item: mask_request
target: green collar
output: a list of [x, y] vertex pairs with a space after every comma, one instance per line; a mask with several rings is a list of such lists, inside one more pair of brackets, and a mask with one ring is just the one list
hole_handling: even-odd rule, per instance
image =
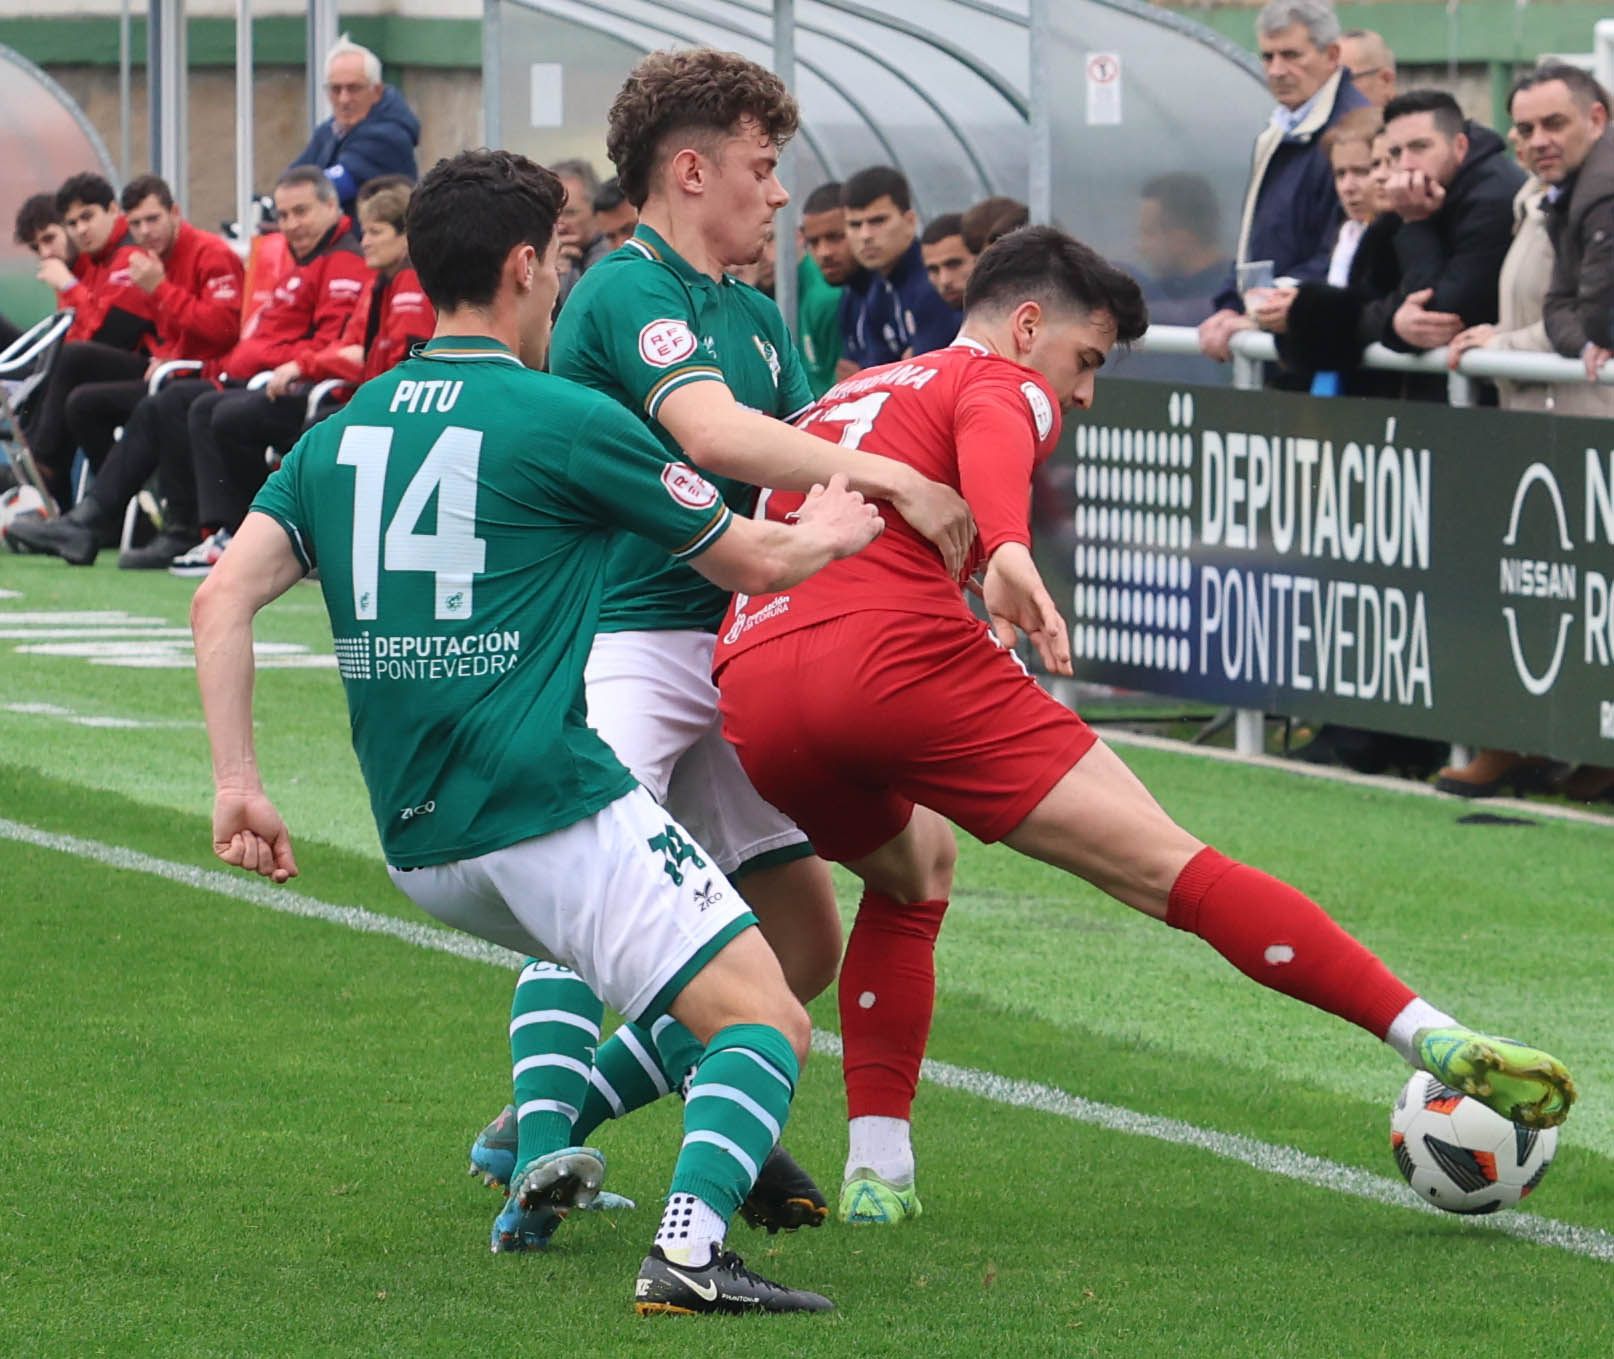
[[[626, 248], [635, 249], [647, 258], [667, 264], [680, 278], [693, 285], [720, 286], [711, 277], [695, 269], [652, 229], [641, 223], [636, 229], [634, 235], [626, 244]], [[722, 278], [722, 284], [732, 282], [725, 273]]]
[[489, 336], [455, 336], [434, 337], [420, 346], [417, 352], [420, 357], [439, 359], [501, 359], [520, 364], [520, 359], [501, 342]]

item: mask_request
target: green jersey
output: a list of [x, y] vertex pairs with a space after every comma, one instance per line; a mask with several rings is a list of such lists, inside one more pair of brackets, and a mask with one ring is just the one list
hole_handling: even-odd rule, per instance
[[[694, 269], [651, 230], [641, 224], [632, 240], [590, 268], [570, 295], [556, 325], [550, 363], [552, 373], [602, 392], [642, 419], [673, 459], [685, 456], [656, 417], [668, 394], [696, 381], [726, 382], [738, 404], [784, 419], [797, 413], [814, 399], [778, 308], [763, 294], [724, 275], [720, 283]], [[645, 539], [625, 534], [611, 547], [599, 631], [716, 630], [727, 608], [729, 596]], [[704, 474], [718, 486], [725, 501], [742, 516], [751, 513], [756, 489], [736, 480]]]
[[815, 398], [822, 395], [836, 381], [836, 368], [842, 352], [839, 311], [843, 289], [828, 283], [813, 258], [805, 254], [798, 265], [798, 314], [797, 329], [801, 354], [811, 390]]
[[404, 869], [472, 857], [581, 821], [633, 788], [633, 778], [586, 722], [582, 672], [596, 630], [606, 558], [620, 529], [683, 561], [709, 547], [733, 520], [715, 487], [668, 453], [620, 405], [524, 365], [492, 339], [444, 337], [359, 390], [344, 410], [304, 435], [252, 505], [281, 523], [304, 566], [318, 568], [350, 711], [353, 740], [387, 861]]

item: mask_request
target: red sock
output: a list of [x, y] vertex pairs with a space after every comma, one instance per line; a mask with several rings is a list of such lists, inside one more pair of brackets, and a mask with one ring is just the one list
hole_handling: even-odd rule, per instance
[[1206, 847], [1185, 865], [1170, 893], [1166, 923], [1199, 936], [1239, 970], [1264, 985], [1357, 1024], [1382, 1039], [1394, 1019], [1416, 995], [1371, 952], [1342, 929], [1318, 905], [1291, 886]]
[[880, 1116], [908, 1120], [931, 1024], [935, 992], [934, 946], [948, 902], [932, 901], [902, 904], [872, 891], [864, 892], [841, 966], [838, 993], [849, 1117]]

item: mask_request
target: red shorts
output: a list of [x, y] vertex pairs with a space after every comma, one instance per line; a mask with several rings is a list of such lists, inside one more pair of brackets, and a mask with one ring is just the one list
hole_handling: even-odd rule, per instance
[[915, 803], [929, 807], [988, 843], [1000, 839], [1019, 825], [1097, 739], [1084, 720], [1049, 696], [979, 620], [867, 610], [808, 627], [751, 647], [724, 664], [718, 677], [725, 731], [757, 791], [798, 824], [824, 858], [843, 862], [862, 858], [889, 842], [907, 826]]

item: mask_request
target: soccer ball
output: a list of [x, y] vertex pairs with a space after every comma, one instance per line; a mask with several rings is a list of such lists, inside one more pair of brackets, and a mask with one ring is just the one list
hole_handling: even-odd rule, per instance
[[1465, 1214], [1485, 1214], [1515, 1205], [1535, 1189], [1547, 1172], [1557, 1149], [1558, 1129], [1535, 1130], [1515, 1123], [1475, 1100], [1441, 1083], [1434, 1075], [1419, 1071], [1407, 1081], [1390, 1115], [1390, 1141], [1396, 1163], [1404, 1177], [1422, 1199], [1443, 1210]]
[[8, 530], [13, 520], [22, 517], [43, 517], [46, 512], [45, 502], [38, 490], [26, 483], [0, 491], [0, 541], [8, 551], [15, 553], [23, 549], [10, 538]]

